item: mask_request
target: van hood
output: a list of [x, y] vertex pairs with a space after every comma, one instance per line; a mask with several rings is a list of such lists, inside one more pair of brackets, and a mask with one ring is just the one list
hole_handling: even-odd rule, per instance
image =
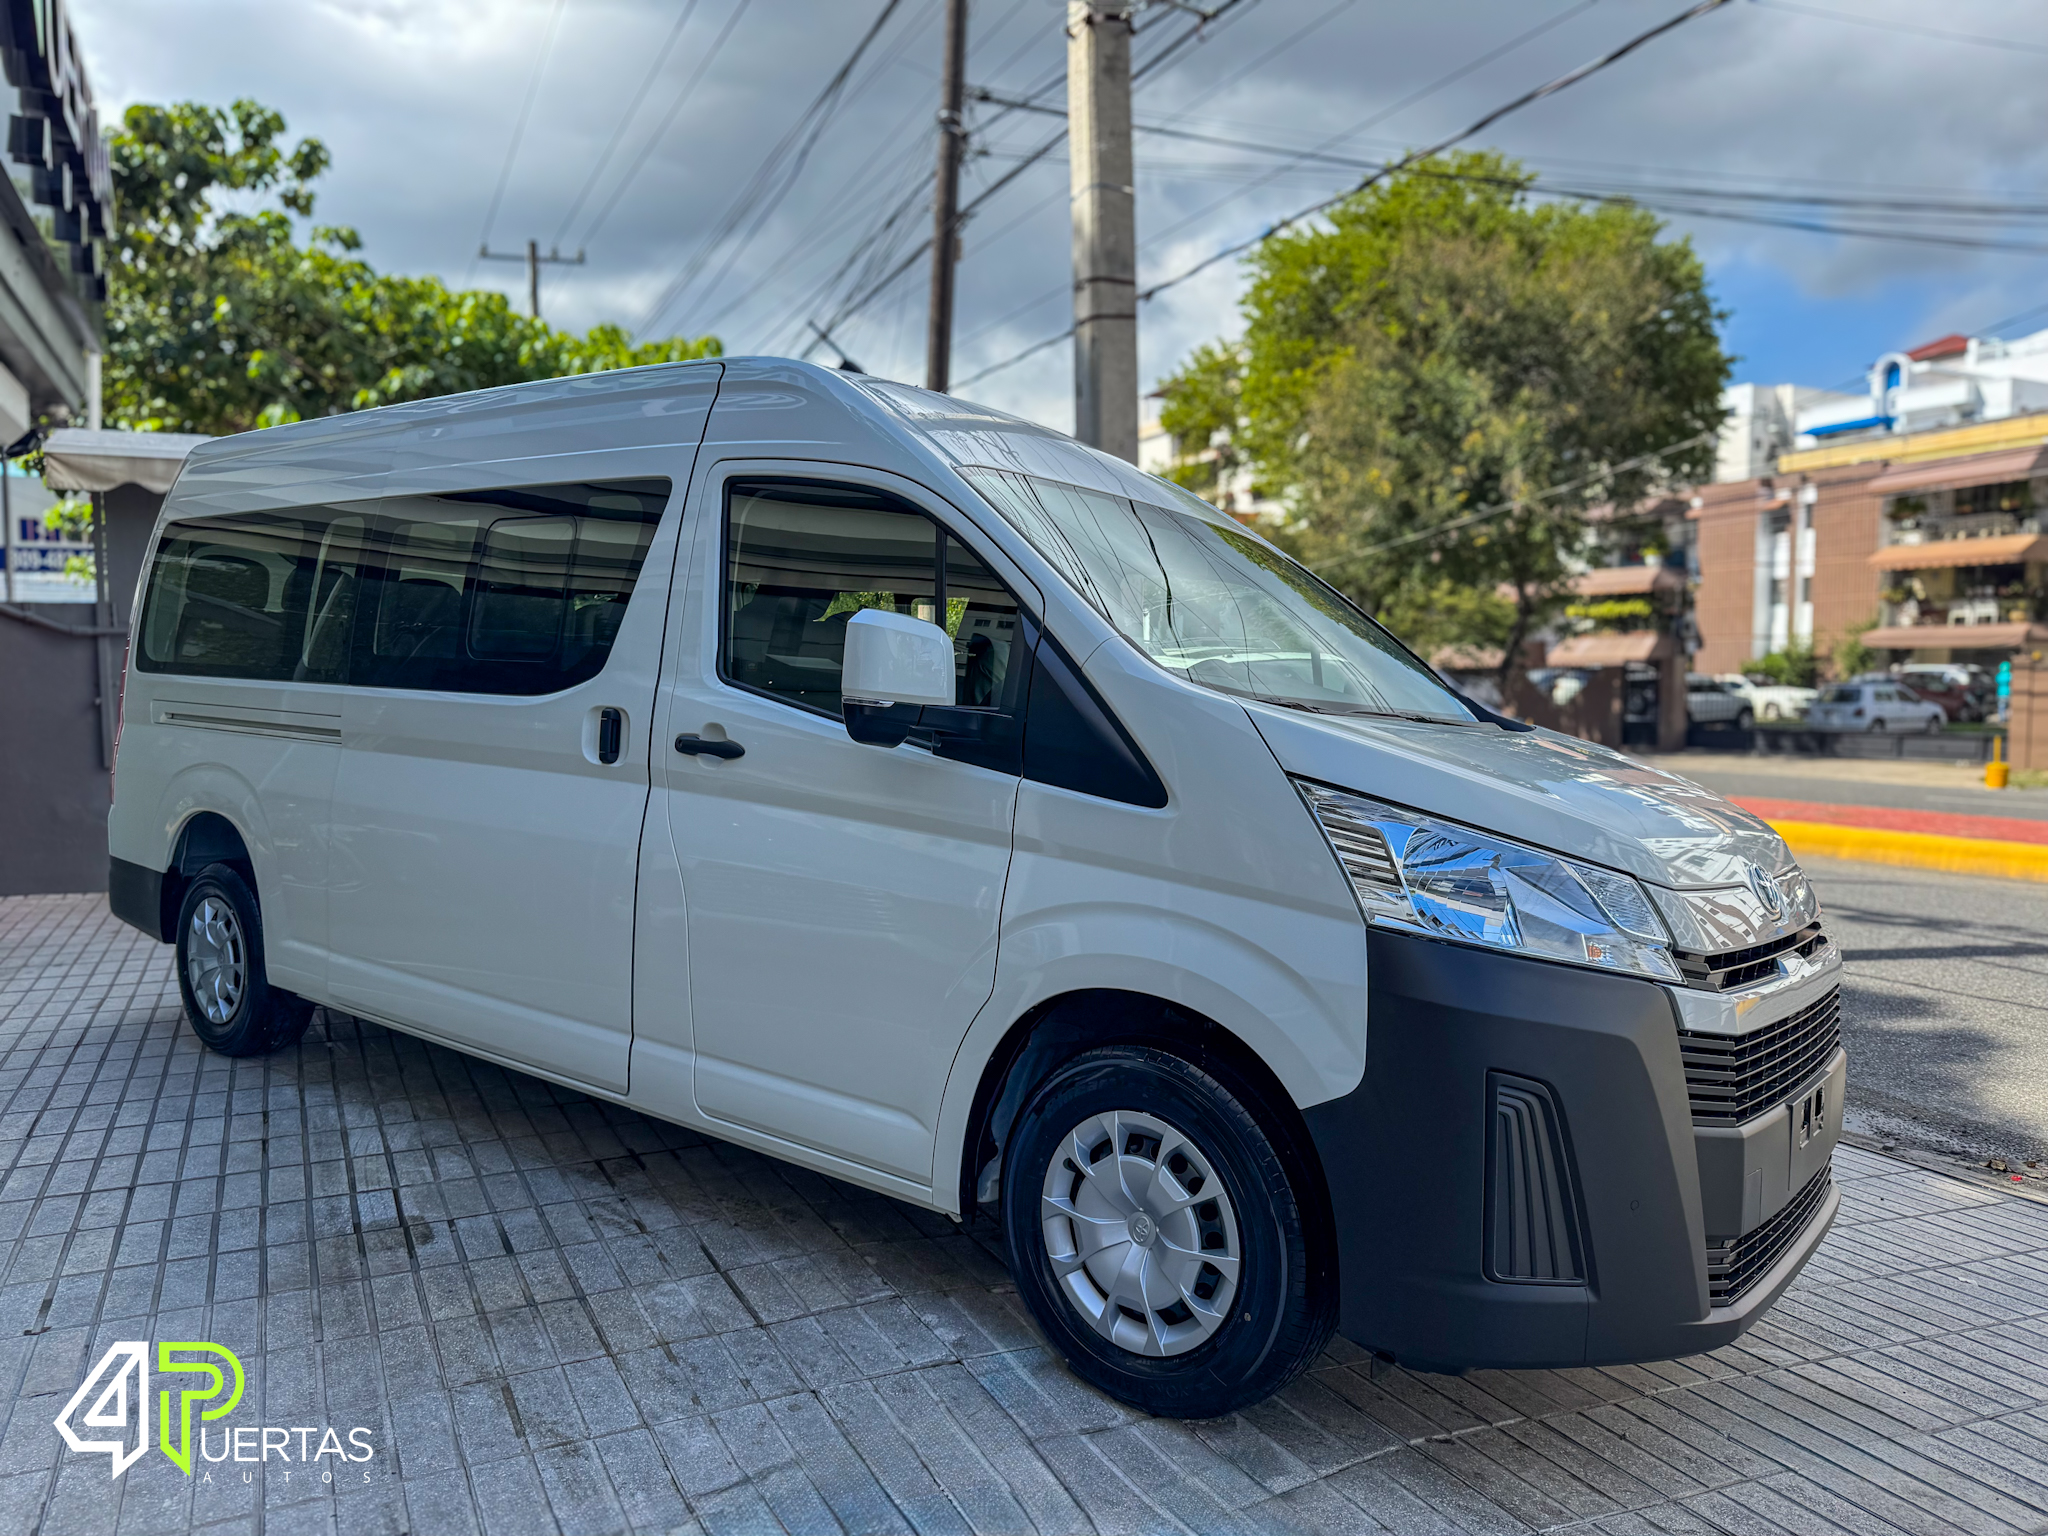
[[1352, 716], [1316, 715], [1244, 700], [1254, 722], [1285, 771], [1614, 869], [1673, 890], [1745, 887], [1755, 867], [1772, 877], [1796, 875], [1797, 864], [1781, 837], [1763, 820], [1696, 784], [1605, 747], [1546, 730], [1510, 731], [1488, 725], [1456, 726]]

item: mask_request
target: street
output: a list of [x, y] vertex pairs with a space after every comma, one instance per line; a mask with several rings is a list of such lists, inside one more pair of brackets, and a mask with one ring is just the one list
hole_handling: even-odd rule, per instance
[[1810, 861], [1808, 867], [1822, 898], [1824, 919], [1843, 952], [1848, 970], [1842, 1019], [1850, 1057], [1848, 1127], [1920, 1150], [2024, 1160], [2048, 1158], [2048, 886], [1866, 865]]

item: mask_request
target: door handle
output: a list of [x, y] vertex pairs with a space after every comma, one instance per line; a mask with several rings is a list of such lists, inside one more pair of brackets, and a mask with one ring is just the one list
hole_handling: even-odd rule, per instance
[[600, 764], [609, 766], [617, 763], [621, 755], [623, 716], [618, 708], [606, 707], [600, 710], [598, 733], [598, 759]]
[[735, 741], [706, 739], [693, 734], [684, 733], [675, 738], [675, 750], [685, 754], [707, 756], [728, 760], [744, 756], [745, 748]]

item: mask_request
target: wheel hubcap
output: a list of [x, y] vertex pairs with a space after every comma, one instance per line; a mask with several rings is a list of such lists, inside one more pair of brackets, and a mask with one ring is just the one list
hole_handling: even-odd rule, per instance
[[187, 979], [195, 1000], [208, 1021], [220, 1026], [232, 1017], [242, 997], [246, 978], [246, 957], [243, 937], [233, 910], [218, 898], [206, 897], [195, 907], [187, 937], [186, 953]]
[[1092, 1116], [1069, 1131], [1050, 1161], [1042, 1189], [1041, 1224], [1047, 1253], [1061, 1291], [1100, 1336], [1133, 1353], [1156, 1357], [1176, 1356], [1205, 1342], [1229, 1318], [1240, 1276], [1241, 1240], [1238, 1219], [1212, 1162], [1194, 1143], [1168, 1123], [1142, 1112], [1118, 1110]]

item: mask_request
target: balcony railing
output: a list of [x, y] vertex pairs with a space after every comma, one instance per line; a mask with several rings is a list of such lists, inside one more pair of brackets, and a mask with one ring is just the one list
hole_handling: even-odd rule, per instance
[[1993, 512], [1952, 515], [1923, 514], [1893, 522], [1891, 544], [1913, 545], [1945, 541], [2041, 533], [2043, 526], [2042, 513], [2030, 511], [2026, 513]]

